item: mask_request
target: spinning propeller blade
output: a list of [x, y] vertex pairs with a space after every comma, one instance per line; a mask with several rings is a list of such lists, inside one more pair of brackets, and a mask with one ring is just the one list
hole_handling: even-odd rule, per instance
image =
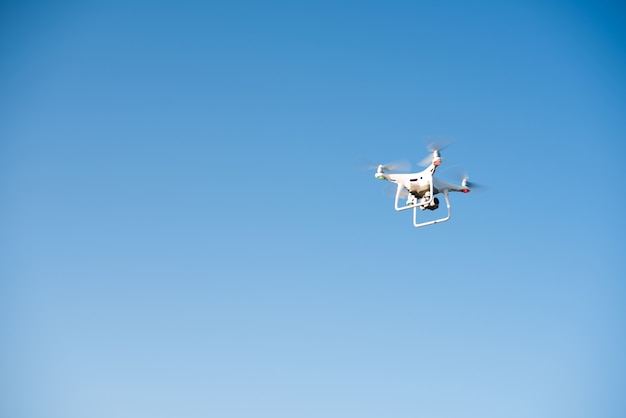
[[431, 154], [429, 155], [420, 161], [419, 160], [418, 165], [422, 167], [426, 167], [430, 165], [432, 162], [434, 158], [435, 157]]
[[436, 151], [440, 151], [444, 149], [452, 143], [452, 140], [443, 138], [438, 138], [438, 139], [430, 141], [427, 144], [427, 149], [432, 152]]
[[385, 164], [382, 165], [384, 171], [387, 172], [393, 173], [394, 172], [409, 172], [411, 169], [411, 165], [409, 161], [407, 160], [400, 160], [398, 161], [397, 161]]
[[427, 142], [426, 147], [432, 153], [426, 157], [418, 163], [421, 166], [426, 167], [430, 165], [433, 161], [435, 157], [435, 154], [439, 154], [439, 152], [447, 147], [452, 141], [449, 139], [443, 139], [442, 138], [435, 140]]
[[361, 161], [357, 162], [357, 168], [361, 171], [377, 170], [378, 168], [382, 166], [382, 168], [385, 173], [403, 172], [409, 172], [411, 169], [411, 163], [407, 160], [398, 160], [400, 161], [391, 162], [384, 164], [376, 164], [369, 161]]
[[471, 190], [482, 189], [484, 189], [484, 186], [476, 183], [474, 182], [470, 182], [469, 179], [469, 175], [465, 172], [464, 172], [460, 179], [462, 186], [467, 188]]

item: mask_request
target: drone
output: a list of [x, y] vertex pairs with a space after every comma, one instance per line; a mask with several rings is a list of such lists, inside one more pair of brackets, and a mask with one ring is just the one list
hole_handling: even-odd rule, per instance
[[[431, 154], [419, 164], [426, 167], [423, 171], [414, 173], [393, 173], [397, 169], [392, 165], [378, 165], [374, 178], [388, 181], [397, 185], [395, 196], [395, 211], [413, 210], [413, 225], [417, 228], [444, 222], [449, 220], [451, 215], [449, 193], [454, 192], [469, 193], [476, 185], [470, 182], [466, 174], [462, 177], [460, 186], [434, 177], [435, 172], [441, 164], [441, 147], [429, 146]], [[433, 211], [439, 208], [440, 200], [435, 196], [440, 193], [444, 196], [447, 208], [447, 216], [437, 219], [418, 223], [418, 208], [422, 211], [427, 210]], [[400, 200], [406, 196], [406, 203], [400, 207]]]

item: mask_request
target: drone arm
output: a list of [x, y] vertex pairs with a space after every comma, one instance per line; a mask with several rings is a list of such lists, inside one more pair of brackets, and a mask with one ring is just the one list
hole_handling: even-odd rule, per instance
[[417, 223], [417, 207], [414, 207], [414, 211], [413, 222], [415, 227], [421, 227], [431, 225], [438, 223], [444, 222], [450, 219], [451, 214], [449, 197], [448, 193], [448, 189], [444, 189], [443, 192], [446, 202], [447, 208], [447, 212], [448, 212], [446, 217], [435, 220], [425, 222], [421, 223]]

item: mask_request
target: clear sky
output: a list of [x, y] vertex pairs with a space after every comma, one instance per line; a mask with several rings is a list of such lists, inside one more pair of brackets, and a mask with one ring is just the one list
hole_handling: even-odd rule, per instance
[[[626, 417], [626, 283], [623, 192], [626, 124], [626, 8], [618, 1], [277, 1], [161, 2], [132, 0], [95, 2], [3, 2], [0, 11], [0, 416], [16, 418], [305, 417], [473, 417]], [[426, 156], [425, 141], [439, 137], [452, 139], [439, 172], [461, 164], [484, 190], [452, 195], [452, 220], [440, 225], [415, 230], [410, 213], [396, 213], [383, 183], [353, 166], [360, 157], [379, 163], [405, 158], [415, 163]]]

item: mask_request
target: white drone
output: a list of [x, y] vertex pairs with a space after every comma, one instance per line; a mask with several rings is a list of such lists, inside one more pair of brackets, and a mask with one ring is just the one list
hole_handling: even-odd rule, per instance
[[[435, 178], [434, 174], [441, 161], [440, 147], [430, 146], [432, 154], [420, 163], [427, 166], [422, 172], [403, 174], [390, 173], [395, 169], [390, 165], [378, 165], [375, 175], [376, 179], [385, 180], [397, 184], [397, 190], [395, 196], [395, 210], [400, 211], [413, 209], [413, 226], [422, 227], [448, 221], [451, 215], [450, 208], [449, 192], [457, 192], [468, 193], [475, 185], [470, 183], [467, 176], [463, 176], [459, 185]], [[439, 206], [439, 200], [436, 195], [443, 192], [447, 207], [447, 216], [442, 218], [419, 223], [417, 221], [417, 210], [436, 210]], [[399, 206], [400, 198], [407, 196], [405, 206]]]

